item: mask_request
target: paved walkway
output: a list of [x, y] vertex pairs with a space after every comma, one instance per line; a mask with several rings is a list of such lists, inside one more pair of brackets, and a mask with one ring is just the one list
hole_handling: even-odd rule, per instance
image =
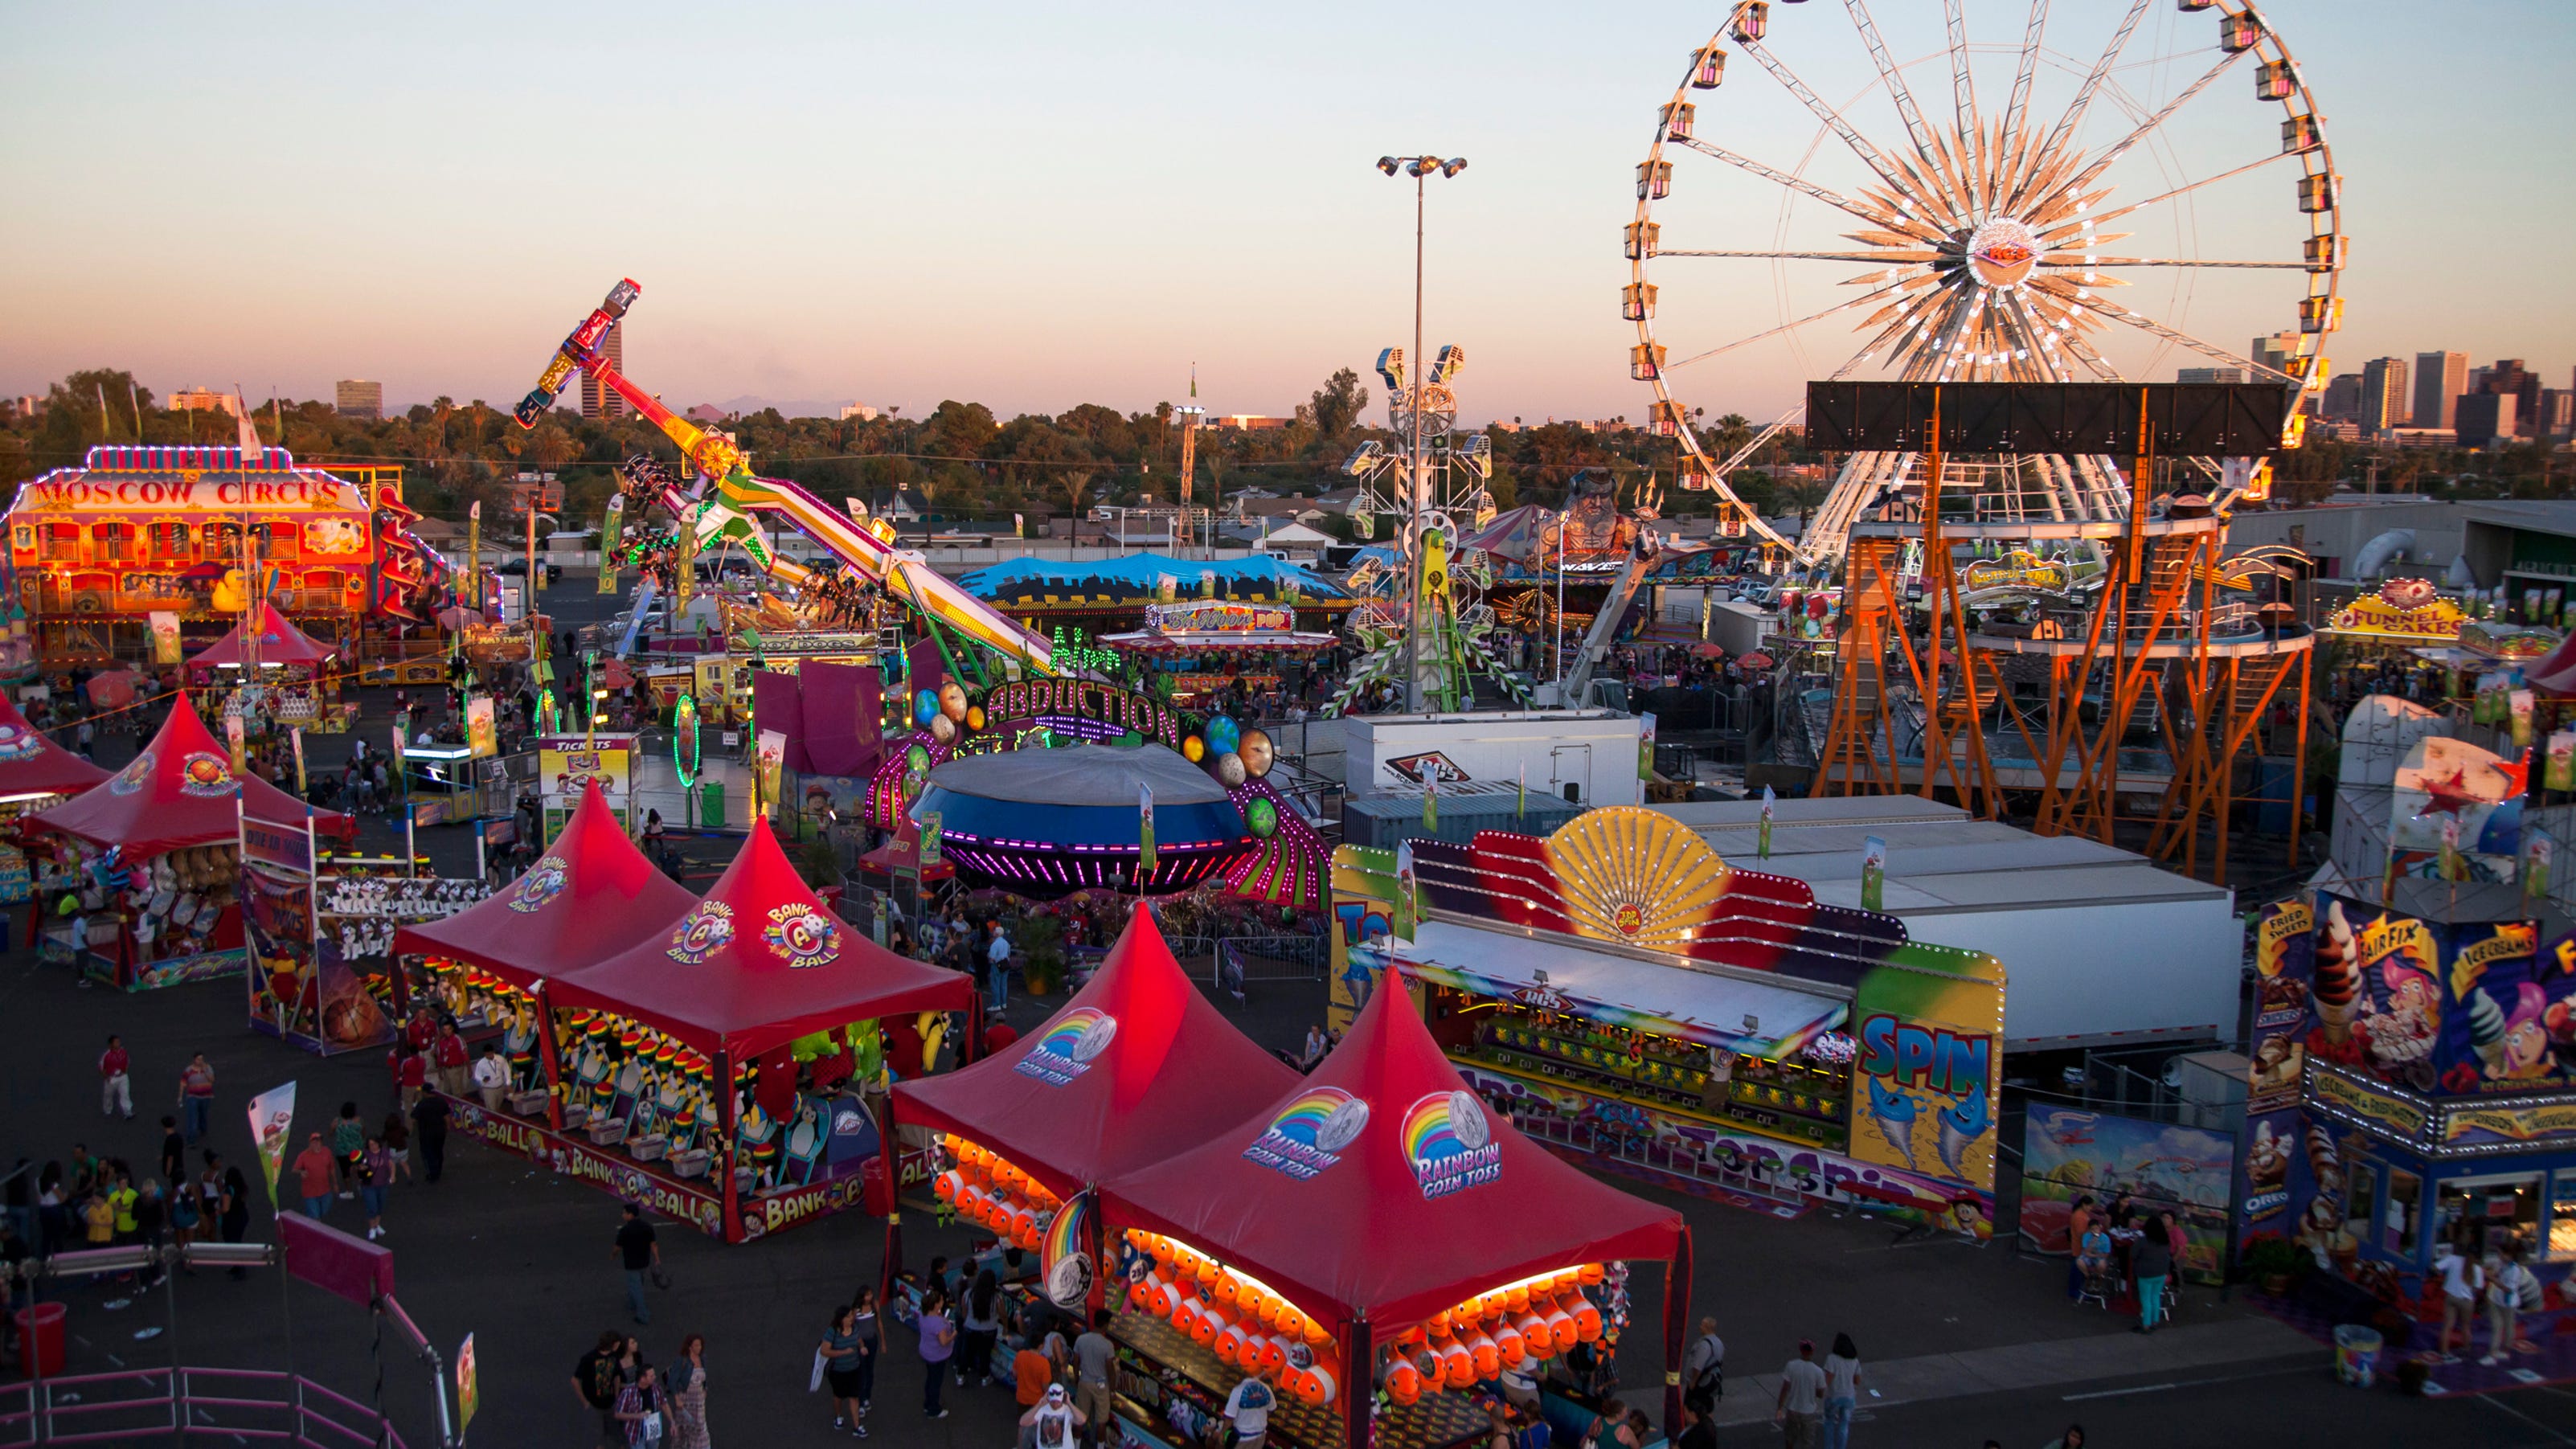
[[[2251, 1363], [2292, 1356], [2323, 1357], [2324, 1351], [2306, 1335], [2273, 1320], [2251, 1318], [2167, 1328], [2150, 1335], [2117, 1332], [1877, 1362], [1865, 1361], [1864, 1388], [1876, 1388], [1882, 1397], [1863, 1400], [1864, 1411], [1923, 1401]], [[1780, 1376], [1773, 1372], [1728, 1379], [1727, 1392], [1711, 1422], [1721, 1428], [1769, 1421], [1777, 1398]]]

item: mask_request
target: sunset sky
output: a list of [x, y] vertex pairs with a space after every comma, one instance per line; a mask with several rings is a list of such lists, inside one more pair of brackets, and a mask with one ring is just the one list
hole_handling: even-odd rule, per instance
[[[1648, 393], [1627, 379], [1620, 240], [1657, 109], [1726, 11], [1719, 3], [1159, 6], [744, 4], [15, 6], [0, 66], [10, 208], [0, 228], [0, 392], [28, 392], [80, 366], [128, 366], [160, 394], [194, 383], [326, 398], [338, 376], [381, 379], [390, 402], [518, 398], [564, 332], [623, 274], [643, 283], [626, 342], [628, 372], [672, 402], [856, 399], [920, 414], [953, 395], [1011, 412], [1179, 398], [1196, 361], [1203, 404], [1219, 412], [1286, 413], [1333, 370], [1410, 335], [1413, 189], [1372, 169], [1381, 152], [1434, 149], [1472, 164], [1431, 189], [1427, 342], [1464, 345], [1466, 417], [1643, 415]], [[2347, 192], [2349, 326], [2330, 349], [2340, 372], [2374, 355], [2443, 347], [2526, 359], [2566, 387], [2576, 290], [2565, 262], [2576, 194], [2567, 177], [2576, 35], [2564, 0], [2498, 0], [2459, 10], [2386, 0], [2280, 0], [2268, 7], [2320, 100]], [[1850, 264], [1710, 262], [1692, 273], [1664, 263], [1665, 338], [1678, 355], [1766, 329], [1831, 297]], [[2115, 204], [2275, 152], [2280, 115], [2240, 68], [2195, 101]], [[1749, 248], [1837, 231], [1812, 205], [1781, 222], [1778, 190], [1695, 156], [1678, 165], [1665, 245]], [[2286, 163], [2195, 194], [2196, 213], [2135, 241], [2214, 257], [2293, 258], [2303, 232]], [[1903, 137], [1841, 5], [1774, 5], [1771, 48], [1882, 143]], [[2163, 277], [2122, 300], [2232, 351], [2294, 320], [2296, 274], [2235, 272], [2188, 291]], [[1851, 348], [1847, 323], [1707, 364], [1678, 389], [1696, 405], [1768, 416]], [[1700, 94], [1700, 134], [1787, 170], [1816, 142], [1816, 123], [1742, 54], [1719, 91]], [[2155, 0], [2119, 79], [2151, 108], [2216, 59], [2216, 19]], [[1970, 3], [1983, 101], [1998, 110], [2026, 5]], [[2099, 51], [2122, 7], [2109, 0], [2057, 0], [2048, 41], [2080, 64]], [[1898, 59], [1934, 56], [1941, 12], [1927, 0], [1877, 0]], [[1948, 69], [1937, 57], [1906, 75], [1927, 109], [1949, 110]], [[1827, 137], [1809, 174], [1846, 183], [1848, 157]], [[2047, 118], [2073, 83], [2051, 69], [2036, 104]], [[2160, 354], [2151, 376], [2202, 359]]]

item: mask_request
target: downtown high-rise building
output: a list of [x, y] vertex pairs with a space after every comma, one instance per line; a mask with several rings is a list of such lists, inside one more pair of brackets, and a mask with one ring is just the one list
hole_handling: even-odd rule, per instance
[[2407, 424], [2412, 414], [2408, 384], [2409, 370], [2407, 359], [2400, 357], [2383, 357], [2369, 360], [2363, 369], [2357, 419], [2366, 432], [2375, 433]]
[[383, 417], [383, 387], [380, 381], [343, 379], [335, 382], [335, 410], [340, 416], [374, 420]]
[[[602, 384], [596, 376], [586, 370], [581, 374], [581, 415], [587, 419], [615, 419], [627, 416], [630, 410], [626, 400], [613, 389]], [[622, 343], [623, 320], [610, 329], [599, 345], [599, 350], [613, 369], [623, 373]]]
[[2412, 425], [2419, 428], [2449, 428], [2454, 425], [2456, 402], [2459, 396], [2468, 391], [2468, 354], [2457, 351], [2435, 351], [2417, 353], [2412, 374]]
[[2251, 345], [2251, 359], [2259, 366], [2287, 373], [2289, 360], [2297, 355], [2301, 342], [2301, 334], [2295, 331], [2284, 331], [2270, 336], [2254, 338]]
[[2241, 384], [2245, 382], [2244, 369], [2235, 367], [2184, 367], [2177, 369], [2176, 382], [2180, 384]]

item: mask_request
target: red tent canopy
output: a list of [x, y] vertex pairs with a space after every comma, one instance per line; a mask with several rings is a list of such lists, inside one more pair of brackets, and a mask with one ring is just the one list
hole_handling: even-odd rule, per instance
[[[334, 656], [335, 649], [307, 636], [271, 603], [263, 600], [255, 641], [260, 664], [317, 666]], [[246, 648], [245, 629], [250, 622], [247, 618], [222, 637], [186, 661], [192, 671], [208, 670], [221, 665], [244, 665]]]
[[594, 782], [587, 785], [569, 821], [534, 866], [500, 893], [450, 917], [398, 930], [393, 947], [395, 954], [421, 953], [461, 961], [490, 970], [524, 990], [564, 972], [576, 970], [661, 936], [669, 922], [696, 904], [696, 896], [655, 868], [634, 844]]
[[1169, 1157], [1242, 1122], [1298, 1084], [1298, 1073], [1254, 1044], [1220, 1014], [1182, 972], [1147, 910], [1139, 910], [1093, 980], [1043, 1026], [984, 1061], [947, 1074], [899, 1082], [894, 1089], [903, 1122], [958, 1133], [997, 1150], [1063, 1198]]
[[42, 795], [75, 795], [106, 780], [111, 773], [60, 747], [30, 725], [12, 700], [0, 693], [0, 799]]
[[590, 1006], [632, 1017], [710, 1055], [723, 1049], [741, 1060], [811, 1033], [896, 1013], [973, 1009], [973, 988], [966, 975], [899, 957], [852, 932], [821, 905], [790, 864], [765, 820], [750, 831], [746, 844], [704, 899], [635, 946], [549, 981], [549, 1000], [560, 1006]]
[[1169, 1233], [1262, 1280], [1323, 1322], [1368, 1319], [1385, 1332], [1444, 1310], [1472, 1293], [1543, 1272], [1616, 1259], [1671, 1257], [1684, 1238], [1681, 1216], [1602, 1183], [1532, 1143], [1483, 1105], [1439, 1051], [1406, 991], [1391, 982], [1375, 991], [1345, 1039], [1311, 1077], [1243, 1124], [1100, 1189], [1110, 1223]]
[[2540, 658], [2523, 665], [2524, 682], [2534, 689], [2544, 693], [2561, 696], [2576, 695], [2576, 634], [2572, 634]]
[[104, 846], [122, 846], [129, 857], [147, 857], [175, 849], [233, 840], [237, 835], [235, 796], [253, 818], [295, 823], [310, 815], [316, 830], [346, 836], [355, 823], [346, 814], [309, 811], [307, 804], [253, 776], [235, 777], [226, 748], [212, 736], [183, 692], [153, 740], [109, 780], [68, 801], [29, 818], [32, 829], [57, 831]]

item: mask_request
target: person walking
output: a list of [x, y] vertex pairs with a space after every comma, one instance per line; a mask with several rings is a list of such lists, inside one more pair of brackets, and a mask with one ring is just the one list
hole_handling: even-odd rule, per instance
[[194, 1145], [209, 1134], [216, 1076], [204, 1053], [200, 1051], [195, 1054], [180, 1075], [179, 1088], [180, 1104], [185, 1115], [185, 1138], [188, 1145]]
[[338, 1197], [343, 1200], [354, 1200], [356, 1174], [366, 1146], [366, 1133], [354, 1101], [342, 1103], [339, 1116], [332, 1123], [330, 1145], [338, 1163], [339, 1175]]
[[381, 1219], [387, 1191], [391, 1183], [393, 1168], [390, 1152], [381, 1138], [370, 1136], [363, 1149], [357, 1174], [366, 1220], [366, 1236], [370, 1241], [381, 1240], [386, 1234]]
[[184, 1176], [186, 1143], [179, 1132], [178, 1118], [166, 1115], [160, 1119], [164, 1132], [160, 1154], [161, 1176], [175, 1183]]
[[1006, 1009], [1008, 994], [1008, 976], [1011, 945], [998, 918], [989, 923], [990, 938], [986, 950], [988, 1012], [997, 1017]]
[[615, 1236], [613, 1250], [618, 1254], [624, 1274], [627, 1302], [633, 1321], [640, 1325], [649, 1323], [650, 1317], [645, 1295], [647, 1273], [659, 1270], [661, 1265], [655, 1231], [643, 1218], [640, 1206], [630, 1201], [623, 1206], [623, 1220]]
[[1685, 1399], [1697, 1401], [1704, 1416], [1712, 1411], [1716, 1401], [1723, 1394], [1724, 1343], [1717, 1333], [1716, 1319], [1704, 1316], [1698, 1323], [1698, 1335], [1686, 1350], [1684, 1366]]
[[625, 1444], [631, 1449], [656, 1449], [664, 1443], [667, 1433], [663, 1396], [656, 1369], [641, 1363], [639, 1367], [634, 1377], [626, 1381], [619, 1390], [613, 1416], [623, 1430]]
[[2446, 1239], [2437, 1246], [2431, 1269], [2441, 1282], [2444, 1307], [2443, 1323], [2437, 1342], [2437, 1358], [2444, 1363], [2456, 1363], [2458, 1358], [2452, 1353], [2452, 1335], [2456, 1329], [2463, 1349], [2473, 1344], [2477, 1298], [2484, 1285], [2484, 1273], [2462, 1254], [2456, 1242]]
[[864, 1353], [860, 1342], [855, 1305], [841, 1307], [834, 1314], [817, 1350], [822, 1359], [826, 1379], [836, 1410], [833, 1429], [846, 1429], [860, 1439], [869, 1436], [860, 1403], [863, 1396], [859, 1366]]
[[319, 1130], [309, 1133], [307, 1146], [296, 1158], [293, 1165], [298, 1172], [305, 1213], [318, 1221], [325, 1217], [331, 1198], [336, 1159], [324, 1141], [323, 1134]]
[[665, 1376], [666, 1396], [669, 1408], [672, 1434], [666, 1449], [712, 1449], [706, 1413], [706, 1373], [703, 1361], [705, 1338], [694, 1333], [683, 1339], [678, 1356]]
[[130, 1087], [130, 1058], [118, 1035], [112, 1034], [106, 1038], [106, 1046], [99, 1059], [98, 1070], [101, 1082], [102, 1116], [113, 1117], [121, 1114], [126, 1121], [134, 1117]]
[[415, 1135], [425, 1182], [437, 1183], [443, 1174], [444, 1148], [448, 1130], [450, 1107], [445, 1098], [426, 1094], [409, 1112], [415, 1128]]
[[623, 1425], [614, 1417], [623, 1378], [619, 1360], [627, 1340], [614, 1329], [603, 1331], [593, 1349], [584, 1354], [577, 1362], [570, 1380], [580, 1403], [597, 1418], [599, 1433], [597, 1444], [607, 1449], [617, 1449], [624, 1442]]
[[1075, 1364], [1075, 1406], [1086, 1426], [1085, 1441], [1096, 1446], [1104, 1441], [1112, 1410], [1109, 1370], [1116, 1351], [1106, 1332], [1112, 1316], [1106, 1307], [1093, 1312], [1090, 1327], [1073, 1341], [1071, 1349]]
[[2152, 1332], [2160, 1320], [2163, 1293], [2174, 1262], [2162, 1214], [2149, 1216], [2143, 1227], [2143, 1235], [2131, 1248], [2131, 1263], [2139, 1307], [2139, 1322], [2132, 1331], [2143, 1334]]
[[1823, 1449], [1847, 1449], [1862, 1378], [1862, 1371], [1856, 1347], [1848, 1333], [1838, 1332], [1823, 1366], [1826, 1383], [1822, 1425]]
[[411, 1178], [410, 1151], [411, 1130], [402, 1112], [396, 1111], [388, 1113], [379, 1133], [386, 1147], [392, 1170], [384, 1185], [390, 1187], [395, 1180]]
[[[250, 1203], [247, 1180], [237, 1165], [223, 1168], [219, 1226], [224, 1242], [237, 1243], [245, 1241], [250, 1217]], [[230, 1270], [230, 1276], [237, 1281], [247, 1279], [247, 1269], [238, 1265]]]
[[918, 1320], [919, 1350], [924, 1367], [923, 1407], [926, 1418], [945, 1419], [949, 1412], [941, 1403], [942, 1385], [955, 1349], [957, 1331], [948, 1315], [948, 1303], [941, 1292], [933, 1288], [925, 1295]]
[[2518, 1351], [2518, 1315], [2532, 1276], [2515, 1251], [2506, 1249], [2489, 1253], [2483, 1266], [2487, 1282], [2485, 1292], [2490, 1331], [2490, 1351], [2478, 1361], [2490, 1367]]
[[1824, 1370], [1815, 1363], [1813, 1340], [1800, 1339], [1797, 1358], [1788, 1362], [1782, 1371], [1775, 1409], [1775, 1421], [1782, 1425], [1787, 1449], [1818, 1449], [1818, 1434], [1826, 1380]]

